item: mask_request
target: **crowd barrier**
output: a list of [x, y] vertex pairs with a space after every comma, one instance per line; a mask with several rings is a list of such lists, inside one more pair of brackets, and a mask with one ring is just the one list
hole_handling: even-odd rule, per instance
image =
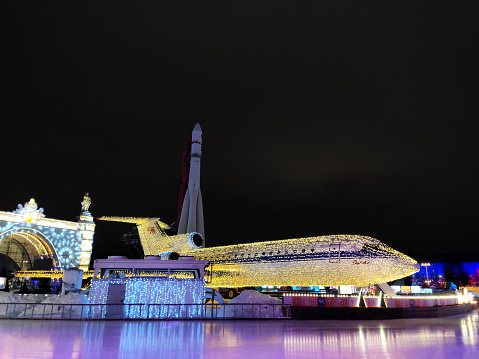
[[459, 298], [385, 298], [385, 303], [387, 308], [403, 308], [424, 307], [447, 306], [459, 304]]
[[221, 304], [62, 304], [0, 303], [0, 318], [13, 319], [66, 319], [89, 320], [144, 320], [159, 319], [164, 320], [191, 319], [291, 319], [291, 306], [282, 304], [253, 304], [249, 303]]
[[[314, 296], [308, 295], [304, 296], [298, 295], [284, 296], [283, 303], [295, 307], [358, 307], [360, 303], [357, 296], [346, 297], [322, 296]], [[391, 298], [385, 297], [384, 302], [387, 308], [433, 307], [442, 306], [448, 306], [462, 304], [470, 301], [463, 297], [458, 296], [456, 297], [433, 298], [429, 297], [399, 297]], [[381, 301], [379, 296], [363, 296], [365, 308], [376, 307], [381, 307]]]
[[370, 296], [366, 297], [362, 297], [364, 298], [365, 307], [367, 308], [374, 307], [379, 307], [381, 306], [380, 297], [378, 296]]
[[325, 297], [319, 296], [283, 296], [283, 303], [289, 305], [296, 307], [358, 307], [358, 297], [351, 297], [329, 296]]

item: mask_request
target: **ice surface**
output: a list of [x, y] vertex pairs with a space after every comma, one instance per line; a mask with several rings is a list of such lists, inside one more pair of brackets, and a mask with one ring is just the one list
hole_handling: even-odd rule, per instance
[[252, 359], [315, 358], [390, 358], [477, 359], [479, 355], [479, 319], [477, 310], [469, 314], [444, 318], [355, 321], [247, 320], [207, 321], [128, 321], [0, 320], [0, 359], [23, 358], [52, 358], [56, 359], [83, 358], [93, 359], [124, 358], [146, 359], [153, 358], [192, 358]]

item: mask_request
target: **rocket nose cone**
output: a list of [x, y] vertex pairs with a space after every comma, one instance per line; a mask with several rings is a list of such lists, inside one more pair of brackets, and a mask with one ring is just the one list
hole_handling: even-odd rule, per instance
[[199, 124], [200, 123], [197, 123], [194, 128], [194, 129], [192, 133], [192, 140], [193, 142], [197, 142], [201, 144], [202, 138], [202, 133], [201, 128]]

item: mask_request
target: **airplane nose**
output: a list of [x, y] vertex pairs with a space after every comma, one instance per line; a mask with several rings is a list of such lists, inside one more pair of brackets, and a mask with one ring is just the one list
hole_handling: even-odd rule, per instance
[[402, 259], [401, 262], [406, 266], [408, 271], [410, 271], [408, 275], [411, 275], [420, 271], [420, 264], [416, 262], [413, 258], [406, 256], [403, 254], [401, 254]]

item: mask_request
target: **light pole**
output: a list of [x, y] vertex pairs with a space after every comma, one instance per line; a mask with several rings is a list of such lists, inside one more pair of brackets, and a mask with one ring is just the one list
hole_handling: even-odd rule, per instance
[[428, 268], [428, 266], [429, 268], [431, 264], [429, 263], [421, 263], [421, 267], [422, 266], [426, 268], [426, 274], [427, 278], [426, 282], [428, 283], [428, 287], [429, 285]]

